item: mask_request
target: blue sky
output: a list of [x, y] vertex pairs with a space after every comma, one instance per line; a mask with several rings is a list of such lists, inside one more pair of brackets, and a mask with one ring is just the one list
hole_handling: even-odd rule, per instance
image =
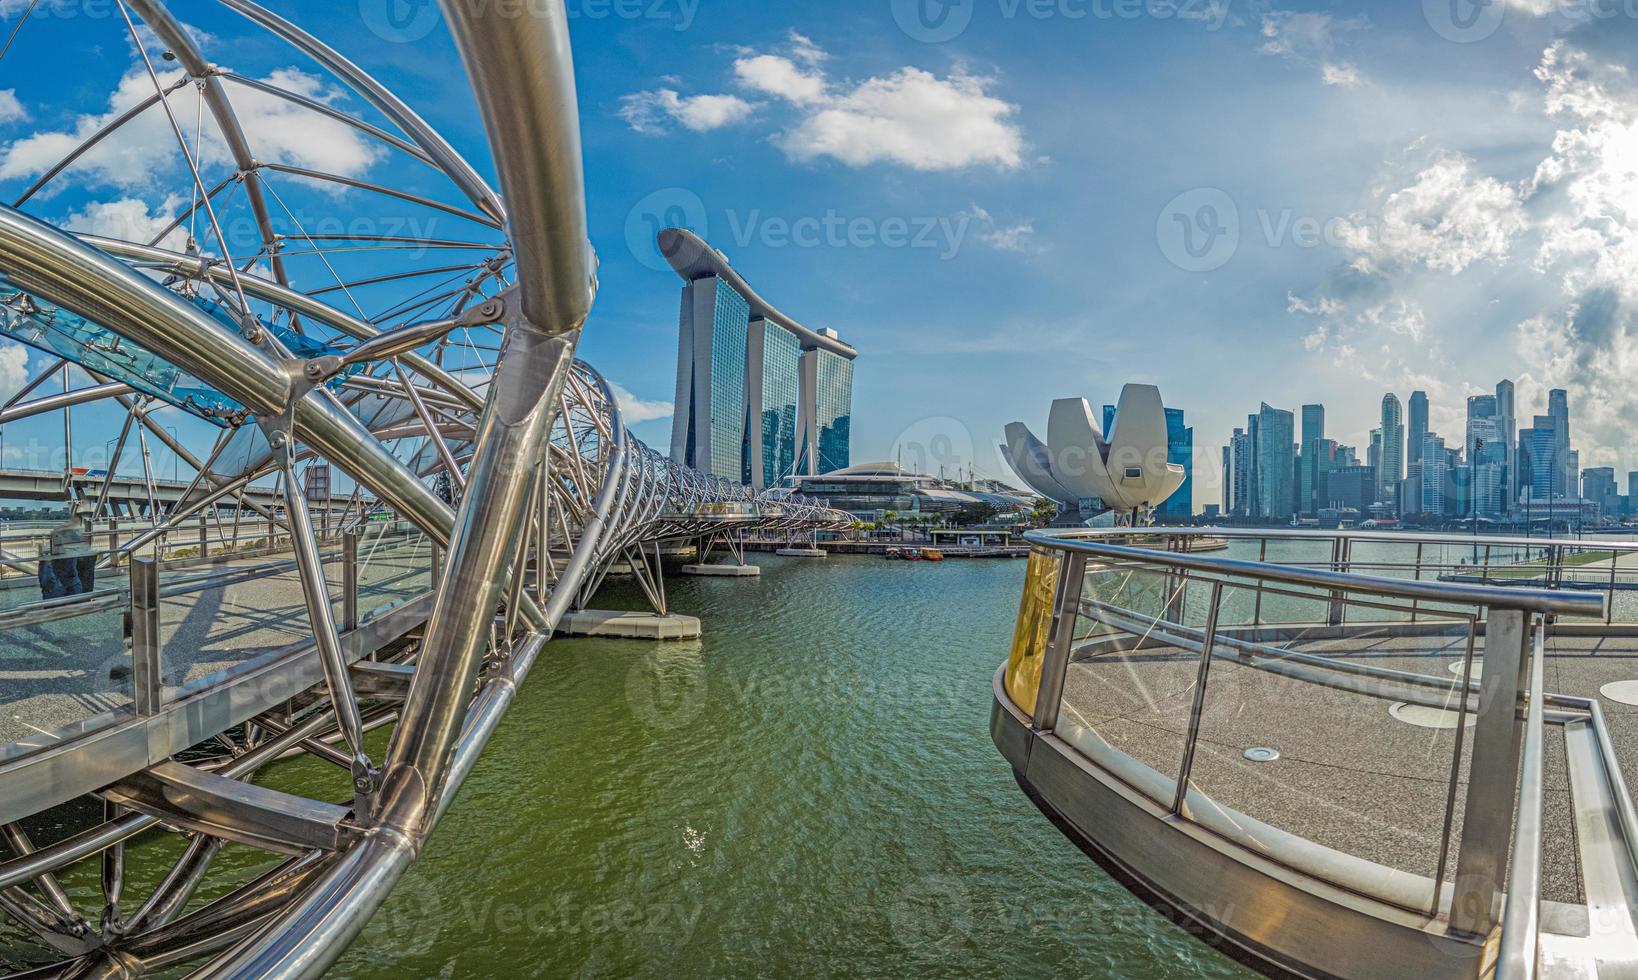
[[[1287, 409], [1324, 401], [1333, 437], [1363, 447], [1383, 392], [1429, 391], [1435, 430], [1458, 436], [1463, 399], [1508, 376], [1520, 381], [1520, 415], [1544, 410], [1547, 386], [1569, 386], [1583, 464], [1638, 468], [1638, 397], [1629, 381], [1638, 362], [1638, 13], [1638, 0], [1429, 0], [1424, 4], [1318, 4], [1141, 0], [836, 0], [830, 3], [723, 0], [576, 0], [570, 4], [583, 123], [589, 214], [603, 285], [581, 352], [629, 393], [635, 431], [657, 447], [666, 444], [675, 369], [678, 280], [655, 260], [647, 230], [680, 217], [715, 242], [766, 297], [809, 326], [831, 326], [858, 348], [853, 458], [889, 458], [904, 443], [908, 460], [1005, 476], [993, 446], [1014, 418], [1040, 429], [1052, 397], [1114, 401], [1123, 382], [1153, 382], [1196, 426], [1198, 505], [1217, 501], [1216, 460], [1230, 430], [1263, 400]], [[0, 108], [0, 189], [9, 200], [31, 180], [39, 135], [73, 130], [75, 115], [101, 112], [136, 64], [122, 21], [64, 2], [57, 16], [30, 22], [0, 67]], [[487, 174], [487, 150], [443, 24], [408, 0], [269, 4], [328, 40], [395, 89]], [[205, 38], [209, 57], [247, 76], [311, 71], [316, 94], [369, 118], [369, 109], [317, 77], [316, 68], [212, 3], [174, 5]], [[104, 168], [29, 210], [55, 220], [113, 201], [152, 217], [177, 209], [175, 186]], [[323, 132], [303, 132], [258, 151], [274, 159], [281, 148], [374, 177], [393, 166]], [[334, 197], [294, 187], [297, 208], [342, 208]], [[8, 26], [24, 2], [0, 0]], [[85, 71], [60, 71], [63, 50]]]

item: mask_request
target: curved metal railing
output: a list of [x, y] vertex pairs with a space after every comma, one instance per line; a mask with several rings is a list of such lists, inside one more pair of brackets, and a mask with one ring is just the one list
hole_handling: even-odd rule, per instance
[[[1588, 581], [1627, 582], [1621, 561], [1638, 549], [1633, 543], [1339, 532], [1153, 528], [1032, 532], [1029, 570], [1010, 657], [997, 673], [996, 740], [1024, 781], [1067, 824], [1163, 895], [1193, 895], [1173, 903], [1190, 916], [1282, 963], [1366, 976], [1401, 952], [1426, 975], [1475, 969], [1486, 937], [1501, 928], [1499, 976], [1533, 976], [1544, 921], [1564, 923], [1542, 909], [1574, 900], [1580, 885], [1566, 879], [1564, 849], [1582, 847], [1577, 874], [1588, 861], [1632, 871], [1638, 831], [1593, 680], [1609, 674], [1586, 668], [1576, 642], [1609, 654], [1608, 640], [1634, 632], [1613, 610], [1614, 588], [1590, 589]], [[1175, 834], [1188, 826], [1204, 832], [1238, 865], [1272, 862], [1295, 873], [1303, 898], [1332, 910], [1409, 924], [1403, 948], [1346, 949], [1359, 928], [1340, 922], [1335, 936], [1301, 928], [1302, 913], [1260, 907], [1256, 923], [1235, 910], [1268, 900], [1264, 892], [1211, 891], [1160, 851], [1144, 854], [1130, 834]], [[1544, 725], [1591, 733], [1569, 743], [1576, 788], [1618, 816], [1612, 848], [1594, 854], [1569, 826], [1543, 824]], [[1031, 779], [1049, 752], [1088, 766], [1162, 824], [1134, 831], [1104, 810], [1080, 812], [1093, 799], [1059, 774]], [[1424, 934], [1432, 930], [1470, 952], [1435, 963]], [[1342, 911], [1326, 895], [1336, 888], [1369, 901]], [[1619, 956], [1638, 953], [1613, 940], [1596, 921], [1593, 936]], [[1547, 572], [1561, 566], [1591, 570], [1581, 583]], [[1559, 684], [1578, 689], [1548, 694], [1548, 661]]]

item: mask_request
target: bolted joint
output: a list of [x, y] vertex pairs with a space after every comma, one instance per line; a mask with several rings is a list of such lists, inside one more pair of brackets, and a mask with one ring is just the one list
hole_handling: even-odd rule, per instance
[[506, 311], [506, 303], [500, 298], [488, 298], [481, 303], [469, 309], [460, 319], [461, 325], [469, 327], [487, 325], [501, 321]]
[[268, 434], [268, 438], [270, 446], [275, 449], [281, 449], [285, 447], [289, 444], [289, 435], [287, 431], [280, 429], [276, 429]]

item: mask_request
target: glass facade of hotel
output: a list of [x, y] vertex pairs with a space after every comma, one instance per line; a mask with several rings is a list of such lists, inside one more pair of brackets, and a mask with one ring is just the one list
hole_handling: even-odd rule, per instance
[[[762, 446], [762, 486], [773, 487], [794, 473], [797, 453], [797, 422], [800, 382], [799, 377], [801, 350], [799, 340], [788, 331], [770, 321], [760, 320], [757, 325], [763, 330], [762, 405], [759, 427]], [[750, 483], [750, 454], [746, 453], [745, 482]]]
[[850, 466], [851, 415], [852, 411], [853, 365], [850, 360], [827, 350], [818, 350], [815, 416], [818, 426], [818, 458], [817, 473], [824, 474]]
[[741, 446], [744, 436], [745, 363], [749, 315], [749, 303], [727, 284], [719, 280], [716, 286], [712, 330], [710, 400], [711, 456], [707, 470], [714, 475], [737, 480], [741, 475]]

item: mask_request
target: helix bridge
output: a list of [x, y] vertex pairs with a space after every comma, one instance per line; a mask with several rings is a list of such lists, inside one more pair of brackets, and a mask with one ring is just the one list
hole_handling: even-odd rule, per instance
[[[71, 501], [81, 515], [68, 595], [31, 591], [66, 560], [45, 531], [9, 531], [0, 543], [0, 649], [0, 973], [24, 977], [316, 976], [336, 960], [412, 865], [567, 613], [584, 607], [610, 574], [631, 575], [663, 614], [662, 548], [673, 542], [731, 542], [750, 531], [798, 538], [849, 524], [847, 516], [789, 494], [759, 493], [679, 466], [630, 435], [612, 384], [575, 354], [598, 284], [588, 231], [567, 17], [562, 3], [443, 5], [493, 157], [493, 184], [412, 108], [326, 41], [248, 0], [220, 1], [295, 67], [258, 76], [212, 62], [197, 33], [160, 0], [122, 0], [85, 51], [131, 49], [134, 61], [106, 115], [88, 117], [0, 212], [0, 335], [29, 349], [29, 377], [0, 408], [0, 426], [63, 424], [60, 471], [0, 468], [4, 494]], [[116, 151], [133, 131], [162, 141], [174, 214], [89, 228], [63, 218], [67, 200], [83, 215], [119, 196]], [[275, 762], [297, 756], [324, 760], [334, 792], [301, 798], [257, 783]], [[105, 467], [76, 467], [89, 416], [114, 435]], [[217, 874], [223, 849], [242, 845], [266, 856], [256, 875]], [[129, 867], [158, 853], [167, 865], [138, 891]]]

